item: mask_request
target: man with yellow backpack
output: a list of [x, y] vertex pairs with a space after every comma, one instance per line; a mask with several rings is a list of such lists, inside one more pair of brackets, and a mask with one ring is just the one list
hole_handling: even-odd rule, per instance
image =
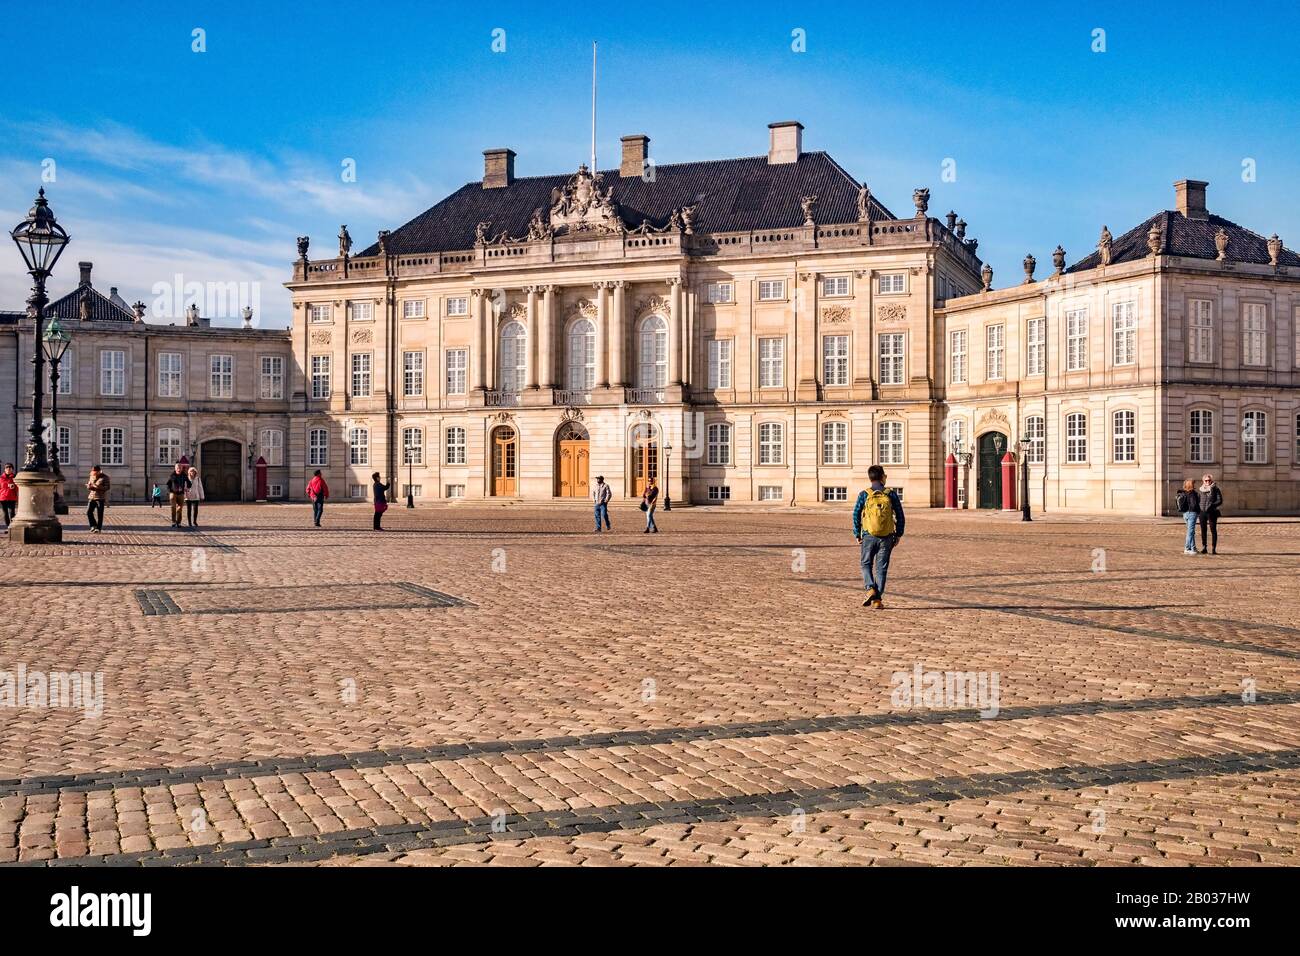
[[872, 465], [868, 470], [870, 489], [859, 493], [853, 512], [853, 532], [861, 547], [861, 568], [867, 595], [863, 607], [883, 608], [883, 597], [892, 550], [904, 534], [905, 518], [901, 502], [895, 492], [884, 487], [885, 473], [880, 465]]

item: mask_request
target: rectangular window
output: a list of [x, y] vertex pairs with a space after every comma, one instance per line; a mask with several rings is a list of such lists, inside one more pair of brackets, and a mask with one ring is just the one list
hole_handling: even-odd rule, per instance
[[779, 465], [783, 463], [783, 455], [784, 445], [782, 424], [768, 422], [759, 424], [759, 465]]
[[706, 283], [705, 288], [705, 302], [711, 304], [728, 304], [734, 302], [734, 285], [729, 282], [719, 282], [717, 283]]
[[965, 383], [967, 379], [967, 330], [956, 330], [951, 333], [951, 382], [956, 383]]
[[171, 466], [181, 458], [181, 432], [179, 428], [168, 427], [159, 429], [157, 433], [157, 453], [156, 464], [161, 465]]
[[1243, 307], [1243, 366], [1262, 367], [1267, 365], [1267, 307], [1260, 303], [1245, 303]]
[[351, 317], [353, 321], [362, 322], [373, 321], [374, 317], [374, 302], [370, 300], [353, 300], [350, 302], [351, 312]]
[[451, 349], [446, 352], [446, 386], [448, 395], [462, 395], [466, 393], [467, 387], [467, 349]]
[[715, 423], [709, 425], [707, 429], [707, 465], [726, 466], [731, 464], [731, 425], [724, 423]]
[[849, 295], [849, 276], [828, 276], [821, 279], [821, 295], [824, 297], [841, 297]]
[[446, 301], [446, 315], [449, 317], [463, 317], [468, 315], [468, 297], [449, 297]]
[[[68, 345], [59, 363], [58, 396], [71, 395], [74, 376], [74, 349]], [[47, 381], [52, 394], [54, 387], [52, 374]]]
[[1088, 368], [1088, 317], [1086, 308], [1066, 311], [1067, 360], [1066, 365], [1067, 371], [1080, 371]]
[[324, 429], [312, 429], [309, 431], [308, 460], [309, 466], [320, 467], [328, 465], [328, 432]]
[[986, 351], [987, 355], [985, 380], [997, 380], [1005, 378], [1005, 326], [1000, 324], [986, 327]]
[[424, 461], [423, 444], [423, 430], [418, 427], [407, 427], [402, 430], [403, 465], [423, 465]]
[[331, 394], [330, 370], [331, 358], [327, 355], [318, 355], [311, 358], [312, 399], [327, 399]]
[[327, 323], [331, 321], [331, 306], [327, 304], [314, 304], [309, 306], [310, 320], [313, 323]]
[[234, 359], [232, 355], [216, 354], [210, 356], [210, 397], [216, 399], [224, 399], [233, 398], [233, 367]]
[[1118, 366], [1135, 364], [1137, 360], [1136, 347], [1137, 325], [1136, 304], [1133, 302], [1115, 303], [1112, 308], [1112, 364]]
[[844, 422], [825, 422], [822, 426], [822, 464], [828, 466], [848, 464], [848, 424]]
[[822, 492], [822, 501], [827, 502], [847, 502], [848, 494], [847, 486], [823, 486], [821, 490]]
[[731, 339], [711, 339], [708, 344], [708, 388], [713, 389], [728, 389], [732, 387], [732, 351], [733, 343]]
[[758, 488], [758, 500], [763, 501], [780, 501], [784, 498], [782, 486], [766, 485], [760, 485]]
[[1027, 460], [1029, 464], [1043, 464], [1045, 460], [1045, 418], [1038, 416], [1032, 416], [1027, 419], [1025, 425], [1025, 436], [1028, 443]]
[[125, 350], [101, 350], [100, 355], [100, 395], [117, 397], [125, 396]]
[[101, 429], [101, 442], [100, 463], [105, 466], [120, 466], [124, 464], [124, 429], [119, 427], [110, 427]]
[[425, 316], [425, 301], [422, 299], [409, 299], [402, 302], [402, 315], [403, 319], [423, 319]]
[[372, 357], [370, 353], [354, 353], [351, 357], [351, 397], [369, 397], [371, 393], [371, 363]]
[[365, 485], [360, 484], [349, 484], [348, 489], [348, 497], [354, 499], [361, 499], [365, 497], [366, 493]]
[[181, 353], [163, 352], [158, 355], [158, 397], [163, 398], [179, 398], [183, 396], [183, 357]]
[[71, 427], [60, 425], [58, 429], [57, 437], [58, 453], [58, 460], [61, 465], [71, 465], [73, 461], [73, 431]]
[[1214, 412], [1206, 409], [1194, 409], [1189, 414], [1189, 461], [1195, 463], [1210, 463], [1215, 461], [1214, 450]]
[[462, 427], [454, 426], [446, 429], [446, 437], [445, 441], [447, 465], [466, 465], [466, 430]]
[[879, 380], [882, 385], [904, 385], [904, 333], [889, 333], [880, 335], [878, 339], [879, 355]]
[[283, 398], [284, 372], [283, 356], [263, 356], [261, 360], [260, 397], [264, 400], [278, 400]]
[[268, 497], [271, 499], [279, 499], [284, 497], [283, 484], [268, 484]]
[[849, 337], [845, 335], [827, 335], [822, 338], [823, 352], [823, 383], [828, 386], [847, 386], [849, 382]]
[[1114, 413], [1112, 420], [1113, 458], [1116, 463], [1132, 463], [1136, 461], [1136, 413], [1131, 410], [1119, 410]]
[[1066, 418], [1067, 463], [1087, 463], [1087, 421], [1085, 413], [1070, 413]]
[[785, 342], [783, 338], [759, 338], [760, 351], [760, 388], [781, 387], [784, 382], [783, 366]]
[[423, 395], [424, 389], [424, 353], [419, 351], [408, 351], [403, 353], [403, 393], [405, 397], [417, 397]]
[[1256, 411], [1245, 412], [1243, 417], [1242, 440], [1243, 453], [1242, 458], [1244, 464], [1264, 464], [1268, 463], [1267, 444], [1267, 417], [1264, 412]]
[[349, 458], [350, 464], [364, 466], [369, 464], [369, 429], [362, 427], [353, 427], [348, 432], [350, 454]]
[[1027, 349], [1026, 360], [1026, 374], [1030, 376], [1044, 375], [1046, 370], [1045, 363], [1046, 350], [1045, 335], [1045, 318], [1034, 318], [1027, 321], [1026, 338]]
[[445, 486], [445, 496], [448, 498], [465, 498], [465, 485], [461, 484], [449, 484]]
[[283, 432], [278, 429], [269, 428], [259, 430], [259, 456], [263, 458], [267, 465], [273, 467], [283, 466]]
[[412, 497], [417, 498], [423, 497], [422, 485], [415, 484], [405, 485], [404, 493]]
[[896, 421], [886, 421], [878, 424], [878, 462], [883, 465], [901, 465], [905, 462], [904, 435], [904, 426], [902, 422]]
[[878, 277], [878, 294], [900, 294], [906, 292], [906, 278], [904, 273], [891, 273], [889, 274], [883, 274]]
[[708, 500], [713, 501], [725, 501], [730, 499], [731, 495], [731, 490], [729, 485], [708, 485]]
[[760, 280], [759, 285], [759, 301], [765, 301], [783, 300], [786, 298], [785, 287], [785, 280], [779, 279], [777, 280]]
[[1211, 300], [1190, 300], [1189, 305], [1188, 328], [1188, 361], [1200, 363], [1212, 363], [1214, 359], [1214, 336], [1212, 304]]
[[1293, 354], [1293, 366], [1300, 369], [1300, 306], [1296, 306], [1293, 310], [1293, 329], [1294, 333]]

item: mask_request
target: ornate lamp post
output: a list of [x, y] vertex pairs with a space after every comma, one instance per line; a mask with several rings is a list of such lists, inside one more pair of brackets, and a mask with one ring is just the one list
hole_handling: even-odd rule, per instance
[[42, 344], [47, 360], [51, 366], [50, 374], [51, 392], [51, 419], [52, 423], [48, 455], [52, 470], [56, 479], [54, 495], [54, 510], [56, 515], [68, 515], [68, 507], [63, 494], [64, 478], [61, 471], [61, 456], [58, 440], [58, 414], [57, 403], [59, 387], [61, 361], [70, 343], [70, 334], [60, 325], [57, 316], [52, 318], [43, 336]]
[[413, 478], [413, 447], [408, 438], [408, 440], [404, 446], [404, 453], [406, 462], [408, 466], [407, 500], [406, 507], [409, 509], [415, 509], [412, 486]]
[[664, 511], [671, 511], [670, 472], [672, 445], [669, 443], [664, 445], [665, 459], [664, 489], [665, 493], [664, 502]]
[[1029, 497], [1030, 486], [1029, 481], [1028, 452], [1030, 447], [1030, 442], [1023, 438], [1017, 440], [1017, 456], [1020, 460], [1021, 472], [1021, 504], [1022, 522], [1032, 521]]
[[25, 460], [16, 478], [20, 491], [18, 509], [10, 529], [10, 541], [22, 544], [62, 542], [62, 528], [54, 512], [54, 497], [57, 479], [50, 469], [44, 437], [43, 402], [45, 382], [44, 309], [48, 302], [45, 285], [69, 239], [67, 232], [57, 222], [42, 189], [26, 218], [11, 230], [11, 237], [18, 248], [34, 283], [32, 295], [28, 298], [28, 313], [35, 321], [33, 408]]

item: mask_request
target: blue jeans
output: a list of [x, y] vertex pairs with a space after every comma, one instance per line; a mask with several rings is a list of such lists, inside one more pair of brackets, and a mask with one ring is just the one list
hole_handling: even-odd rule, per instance
[[314, 524], [319, 526], [321, 521], [325, 502], [323, 498], [319, 497], [313, 500], [313, 514]]
[[655, 508], [650, 506], [646, 513], [646, 530], [652, 530], [657, 532], [657, 527], [654, 520]]
[[608, 506], [606, 503], [600, 503], [595, 505], [594, 511], [595, 523], [595, 531], [602, 531], [602, 517], [606, 529], [611, 527], [609, 519]]
[[892, 549], [897, 541], [895, 536], [879, 538], [864, 533], [861, 538], [861, 567], [865, 588], [874, 588], [878, 596], [883, 597]]
[[1186, 524], [1185, 550], [1195, 550], [1195, 534], [1198, 517], [1198, 512], [1184, 512], [1182, 515]]

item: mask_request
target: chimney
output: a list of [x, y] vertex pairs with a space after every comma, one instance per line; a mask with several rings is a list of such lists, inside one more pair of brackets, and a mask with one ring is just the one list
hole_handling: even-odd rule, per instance
[[79, 261], [80, 277], [80, 285], [91, 285], [91, 274], [94, 263], [87, 261]]
[[1176, 208], [1185, 218], [1197, 220], [1207, 220], [1209, 215], [1206, 205], [1206, 189], [1208, 185], [1207, 181], [1189, 180], [1185, 179], [1175, 182]]
[[484, 150], [485, 163], [483, 180], [482, 185], [484, 189], [503, 188], [512, 184], [514, 180], [514, 160], [516, 155], [513, 150], [506, 148]]
[[797, 121], [785, 121], [769, 124], [770, 140], [768, 159], [768, 164], [781, 164], [797, 162], [802, 150], [802, 135], [803, 125]]
[[622, 149], [622, 155], [620, 173], [621, 178], [640, 177], [646, 175], [647, 167], [649, 137], [644, 134], [636, 134], [621, 137]]

